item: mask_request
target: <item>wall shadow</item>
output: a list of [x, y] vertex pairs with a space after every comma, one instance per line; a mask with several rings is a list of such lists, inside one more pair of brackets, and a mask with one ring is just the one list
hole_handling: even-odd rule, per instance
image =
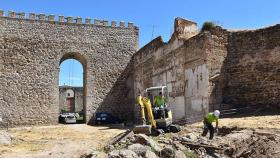
[[[96, 113], [102, 112], [106, 112], [109, 113], [118, 118], [122, 120], [121, 121], [126, 123], [130, 123], [134, 121], [134, 109], [135, 103], [134, 92], [133, 61], [133, 59], [131, 59], [113, 85], [101, 103], [97, 108], [95, 112]], [[95, 114], [93, 114], [88, 123], [88, 124], [93, 125], [95, 124]]]

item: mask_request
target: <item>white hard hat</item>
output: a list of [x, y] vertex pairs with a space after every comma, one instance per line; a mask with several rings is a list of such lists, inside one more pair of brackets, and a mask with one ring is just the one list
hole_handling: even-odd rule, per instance
[[218, 118], [219, 118], [220, 112], [219, 110], [215, 110], [214, 112], [214, 116]]

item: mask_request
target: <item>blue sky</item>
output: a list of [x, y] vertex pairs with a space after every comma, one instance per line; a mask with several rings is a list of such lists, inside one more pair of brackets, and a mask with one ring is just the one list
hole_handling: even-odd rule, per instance
[[[7, 10], [41, 13], [58, 15], [87, 17], [96, 18], [103, 20], [110, 20], [132, 22], [140, 28], [140, 32], [139, 43], [141, 47], [157, 36], [161, 35], [166, 42], [169, 38], [173, 30], [173, 21], [175, 17], [182, 17], [197, 22], [200, 28], [204, 21], [213, 21], [227, 29], [251, 29], [269, 26], [280, 23], [280, 12], [279, 8], [280, 4], [280, 0], [227, 0], [215, 0], [210, 1], [204, 0], [197, 0], [193, 1], [187, 0], [137, 0], [105, 0], [101, 1], [87, 0], [78, 0], [80, 1], [69, 0], [0, 0], [0, 9]], [[70, 61], [62, 70], [69, 75]], [[82, 70], [79, 69], [74, 69], [73, 78], [78, 76], [74, 75]], [[69, 83], [65, 80], [59, 83]], [[78, 65], [74, 63], [74, 67], [78, 67]], [[76, 85], [82, 85], [80, 81], [80, 83]]]
[[82, 86], [83, 84], [83, 69], [82, 64], [78, 61], [74, 59], [70, 59], [63, 61], [60, 65], [59, 81], [59, 85], [65, 85], [78, 86]]

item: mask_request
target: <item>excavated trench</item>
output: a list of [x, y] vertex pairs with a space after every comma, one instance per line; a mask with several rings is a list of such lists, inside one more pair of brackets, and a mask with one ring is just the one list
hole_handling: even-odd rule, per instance
[[231, 127], [226, 127], [222, 126], [224, 127], [219, 128], [217, 136], [218, 134], [218, 136], [222, 136], [222, 137], [227, 135], [233, 132], [234, 131], [239, 131], [245, 129], [243, 128], [238, 128], [237, 126]]
[[242, 157], [246, 158], [253, 157], [274, 157], [279, 156], [280, 150], [279, 136], [264, 131], [264, 133], [253, 132], [253, 133], [249, 138], [245, 139], [238, 140], [232, 143], [235, 144], [229, 149], [231, 150], [225, 150], [225, 154], [231, 157]]
[[278, 157], [280, 153], [280, 133], [278, 130], [268, 129], [248, 129], [233, 127], [229, 128], [223, 127], [219, 129], [219, 133], [216, 137], [215, 143], [220, 150], [213, 148], [204, 148], [202, 147], [195, 151], [198, 155], [203, 156], [207, 155], [211, 157], [233, 157], [252, 158], [256, 157], [261, 158], [274, 157]]

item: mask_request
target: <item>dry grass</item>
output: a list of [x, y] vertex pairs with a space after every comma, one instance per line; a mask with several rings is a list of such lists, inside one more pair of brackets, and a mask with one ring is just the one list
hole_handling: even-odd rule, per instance
[[26, 128], [14, 128], [7, 131], [14, 137], [12, 145], [0, 145], [0, 157], [15, 157], [19, 154], [23, 155], [27, 154], [40, 154], [46, 152], [51, 152], [55, 154], [56, 150], [58, 152], [65, 150], [66, 153], [69, 146], [69, 152], [75, 152], [75, 150], [81, 154], [86, 151], [90, 149], [91, 150], [101, 148], [112, 138], [121, 133], [125, 130], [117, 129], [112, 129], [105, 127], [95, 127], [84, 125], [59, 125], [55, 126], [32, 127]]

